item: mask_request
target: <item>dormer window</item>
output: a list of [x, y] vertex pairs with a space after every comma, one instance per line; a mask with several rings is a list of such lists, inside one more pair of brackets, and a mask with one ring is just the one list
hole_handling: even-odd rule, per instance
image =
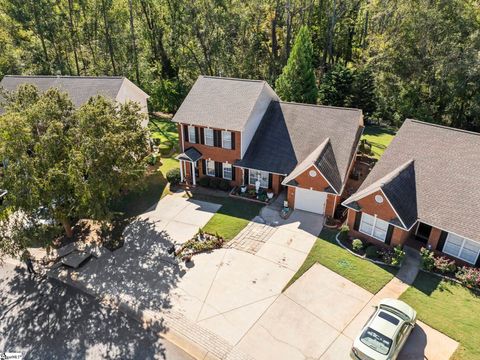
[[188, 126], [188, 142], [193, 143], [197, 143], [196, 134], [196, 130], [194, 126]]
[[232, 149], [232, 133], [229, 131], [222, 131], [222, 147], [226, 149]]

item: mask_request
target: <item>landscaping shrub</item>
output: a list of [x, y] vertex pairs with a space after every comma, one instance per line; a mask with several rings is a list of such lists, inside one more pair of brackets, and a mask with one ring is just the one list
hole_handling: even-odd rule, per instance
[[480, 270], [479, 268], [475, 268], [463, 266], [463, 267], [459, 269], [455, 276], [463, 285], [469, 288], [478, 289], [480, 289]]
[[393, 255], [390, 264], [393, 265], [397, 266], [401, 264], [403, 261], [405, 257], [405, 252], [401, 246], [400, 245], [396, 245], [393, 250]]
[[366, 251], [365, 252], [367, 257], [371, 259], [375, 259], [379, 258], [379, 253], [377, 247], [374, 245], [369, 245], [366, 249]]
[[345, 224], [341, 226], [340, 229], [340, 233], [343, 233], [341, 234], [345, 233], [345, 234], [349, 232], [350, 230], [348, 225]]
[[433, 251], [430, 250], [426, 248], [421, 248], [420, 252], [422, 260], [422, 268], [428, 271], [430, 271], [434, 270], [435, 266], [435, 259]]
[[230, 181], [225, 179], [220, 179], [218, 187], [221, 190], [228, 191], [230, 188]]
[[436, 270], [443, 274], [448, 273], [455, 273], [455, 272], [457, 268], [454, 260], [451, 260], [444, 257], [434, 257], [434, 266]]
[[209, 187], [213, 189], [218, 189], [220, 184], [221, 179], [215, 177], [211, 177], [209, 180]]
[[352, 248], [355, 252], [359, 252], [363, 247], [363, 242], [359, 239], [354, 239], [352, 242]]
[[209, 185], [209, 181], [210, 181], [208, 177], [204, 176], [206, 177], [201, 177], [198, 182], [199, 185], [204, 187], [208, 187]]
[[180, 171], [180, 169], [179, 168], [175, 168], [170, 170], [169, 170], [166, 175], [166, 176], [167, 181], [172, 185], [170, 186], [175, 186], [179, 184], [181, 180]]
[[160, 153], [165, 156], [170, 154], [170, 153], [172, 149], [172, 144], [168, 142], [162, 142], [158, 147]]

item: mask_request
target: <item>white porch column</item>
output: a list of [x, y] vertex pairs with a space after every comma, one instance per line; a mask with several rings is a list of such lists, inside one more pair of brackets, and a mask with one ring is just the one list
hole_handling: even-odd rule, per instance
[[193, 186], [197, 185], [196, 184], [196, 179], [195, 168], [196, 166], [194, 162], [192, 162], [191, 165], [192, 176], [193, 182]]
[[244, 168], [241, 168], [241, 169], [242, 183], [241, 181], [242, 185], [246, 185], [245, 182]]
[[181, 181], [183, 184], [184, 180], [183, 166], [183, 162], [181, 159], [180, 161], [180, 171]]

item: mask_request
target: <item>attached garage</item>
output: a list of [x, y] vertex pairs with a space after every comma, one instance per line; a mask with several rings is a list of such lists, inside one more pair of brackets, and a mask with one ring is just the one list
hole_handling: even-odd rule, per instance
[[327, 193], [318, 191], [305, 189], [297, 187], [295, 190], [295, 209], [297, 209], [315, 213], [324, 215], [325, 211], [325, 206], [327, 198]]

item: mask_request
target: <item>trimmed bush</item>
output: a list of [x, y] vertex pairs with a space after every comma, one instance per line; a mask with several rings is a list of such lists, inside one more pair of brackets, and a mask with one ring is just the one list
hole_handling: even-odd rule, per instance
[[366, 251], [365, 252], [367, 257], [371, 259], [378, 259], [379, 257], [379, 253], [377, 247], [374, 245], [369, 245], [366, 249]]
[[225, 179], [220, 179], [220, 181], [218, 187], [221, 190], [228, 191], [230, 188], [230, 181]]
[[345, 234], [343, 233], [348, 233], [350, 230], [348, 225], [345, 224], [341, 226], [340, 229], [340, 233]]
[[352, 241], [352, 248], [355, 252], [359, 252], [363, 247], [363, 243], [360, 239], [356, 239]]
[[217, 189], [219, 188], [221, 179], [215, 177], [211, 177], [209, 180], [209, 187], [213, 189]]
[[480, 270], [479, 268], [475, 268], [463, 266], [455, 275], [457, 279], [458, 280], [465, 286], [469, 288], [480, 289]]
[[170, 186], [175, 186], [179, 184], [181, 180], [180, 171], [180, 169], [179, 168], [175, 168], [170, 170], [169, 170], [166, 175], [166, 176], [167, 181], [172, 185]]
[[421, 248], [420, 252], [422, 260], [422, 268], [428, 271], [430, 271], [434, 270], [435, 266], [435, 259], [433, 251], [430, 250], [426, 248]]
[[205, 176], [206, 177], [201, 177], [198, 182], [199, 185], [204, 187], [208, 187], [209, 185], [210, 180], [209, 178]]
[[396, 245], [393, 250], [393, 255], [390, 264], [398, 266], [399, 265], [403, 262], [404, 259], [406, 254], [402, 247], [400, 245]]
[[434, 266], [436, 270], [443, 274], [448, 273], [455, 273], [457, 269], [456, 265], [454, 260], [447, 259], [446, 257], [435, 257], [434, 260]]

